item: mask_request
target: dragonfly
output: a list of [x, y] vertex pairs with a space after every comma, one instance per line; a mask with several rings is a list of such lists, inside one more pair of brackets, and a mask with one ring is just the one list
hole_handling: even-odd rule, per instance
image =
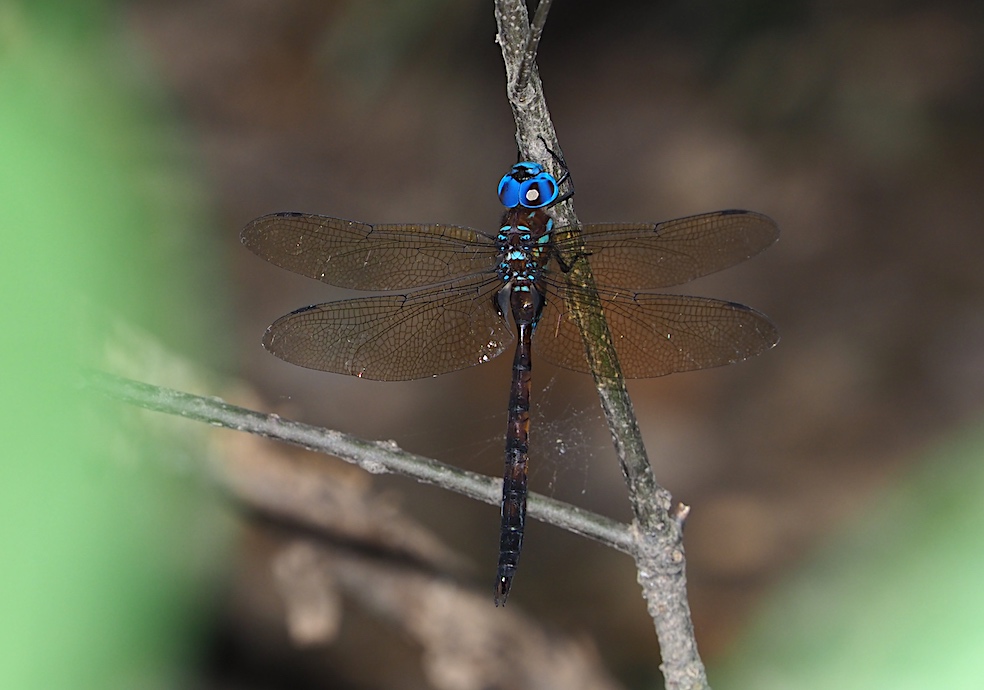
[[[518, 565], [525, 527], [529, 446], [532, 353], [562, 368], [591, 373], [572, 307], [573, 299], [598, 295], [624, 377], [647, 378], [735, 363], [768, 350], [779, 341], [777, 328], [764, 314], [741, 304], [709, 298], [651, 292], [719, 271], [758, 254], [778, 239], [778, 226], [766, 215], [744, 210], [725, 210], [656, 223], [610, 223], [557, 226], [549, 209], [574, 194], [566, 164], [558, 177], [537, 162], [518, 162], [499, 180], [498, 196], [505, 209], [497, 234], [449, 224], [369, 224], [325, 216], [293, 212], [272, 213], [253, 220], [240, 233], [245, 247], [274, 265], [337, 287], [385, 294], [305, 306], [278, 319], [264, 333], [262, 345], [277, 357], [301, 367], [383, 381], [409, 380], [430, 377], [489, 362], [515, 343], [508, 411], [498, 564], [493, 598], [496, 606], [505, 605]], [[572, 267], [587, 260], [596, 285], [590, 288], [567, 279]]]

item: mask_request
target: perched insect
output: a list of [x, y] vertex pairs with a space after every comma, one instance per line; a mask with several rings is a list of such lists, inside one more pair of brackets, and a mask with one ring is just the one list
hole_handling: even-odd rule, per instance
[[499, 559], [494, 599], [497, 605], [505, 603], [517, 566], [523, 538], [526, 505], [532, 350], [557, 366], [588, 372], [583, 341], [568, 306], [573, 295], [588, 288], [570, 283], [565, 275], [576, 262], [588, 260], [624, 376], [640, 379], [734, 363], [767, 350], [778, 342], [778, 331], [766, 316], [741, 304], [705, 298], [640, 292], [677, 285], [728, 267], [755, 255], [776, 241], [779, 229], [769, 217], [749, 211], [727, 210], [658, 223], [617, 223], [556, 227], [548, 209], [571, 195], [559, 192], [569, 176], [565, 168], [559, 179], [534, 162], [519, 162], [499, 181], [498, 196], [506, 209], [496, 235], [448, 224], [367, 224], [317, 215], [281, 212], [255, 219], [242, 230], [242, 243], [259, 256], [284, 269], [343, 288], [392, 292], [386, 295], [332, 302], [302, 308], [273, 322], [262, 339], [266, 349], [287, 362], [312, 369], [388, 381], [429, 377], [487, 362], [502, 353], [515, 338], [516, 344], [509, 400]]

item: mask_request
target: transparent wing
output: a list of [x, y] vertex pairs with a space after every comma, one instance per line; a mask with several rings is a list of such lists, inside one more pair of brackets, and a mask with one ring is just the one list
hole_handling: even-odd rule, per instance
[[[646, 290], [678, 285], [731, 266], [752, 257], [774, 243], [780, 233], [773, 219], [758, 213], [739, 210], [726, 210], [657, 223], [595, 224], [579, 226], [587, 257], [598, 286], [616, 289]], [[578, 256], [577, 242], [570, 227], [554, 230], [554, 245], [568, 263]]]
[[470, 228], [441, 224], [399, 224], [373, 225], [324, 216], [295, 213], [277, 213], [257, 218], [241, 231], [241, 242], [260, 257], [282, 268], [339, 287], [364, 290], [385, 290], [406, 289], [442, 283], [470, 274], [491, 271], [496, 264], [496, 247], [492, 238]]
[[[628, 378], [650, 378], [678, 372], [708, 368], [734, 363], [768, 350], [778, 342], [779, 336], [775, 326], [766, 316], [746, 306], [730, 302], [699, 297], [657, 294], [601, 294], [601, 302], [624, 375]], [[549, 295], [533, 338], [534, 351], [552, 363], [578, 372], [589, 372], [583, 341], [567, 302], [570, 289], [558, 289]]]
[[378, 380], [407, 380], [434, 376], [486, 362], [497, 356], [515, 338], [507, 322], [494, 307], [494, 296], [499, 284], [484, 277], [471, 277], [448, 285], [420, 290], [403, 295], [389, 295], [332, 302], [304, 308], [282, 317], [269, 327], [263, 338], [264, 347], [279, 358], [302, 367]]

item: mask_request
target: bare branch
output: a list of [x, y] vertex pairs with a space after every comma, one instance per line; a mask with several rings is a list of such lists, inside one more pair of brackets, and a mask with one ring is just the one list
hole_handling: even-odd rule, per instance
[[[682, 537], [682, 523], [671, 516], [672, 498], [669, 492], [658, 484], [652, 471], [598, 298], [580, 297], [593, 292], [594, 282], [587, 262], [577, 262], [567, 276], [568, 280], [589, 290], [575, 290], [571, 308], [582, 334], [588, 358], [627, 486], [639, 542], [635, 555], [640, 582], [660, 643], [666, 688], [708, 688], [704, 667], [697, 650], [686, 592], [685, 560]], [[554, 162], [545, 147], [562, 155], [546, 103], [536, 65], [525, 60], [531, 53], [527, 46], [535, 46], [538, 38], [532, 37], [525, 0], [496, 0], [495, 7], [499, 41], [507, 74], [507, 93], [516, 124], [516, 137], [521, 157], [548, 165]], [[569, 200], [553, 209], [558, 225], [579, 225]], [[540, 13], [536, 34], [541, 31], [546, 12]]]
[[529, 40], [519, 70], [517, 81], [517, 90], [522, 91], [528, 83], [531, 68], [535, 63], [538, 47], [550, 8], [553, 0], [540, 0], [531, 23]]
[[[275, 414], [264, 414], [233, 405], [213, 397], [204, 397], [138, 382], [100, 372], [88, 371], [84, 373], [86, 386], [106, 395], [143, 408], [179, 416], [235, 430], [248, 432], [340, 458], [374, 474], [400, 474], [493, 505], [500, 505], [501, 481], [401, 450], [394, 442], [369, 441], [347, 434], [286, 419]], [[611, 519], [541, 495], [530, 494], [528, 516], [594, 540], [631, 555], [636, 544], [629, 527]]]

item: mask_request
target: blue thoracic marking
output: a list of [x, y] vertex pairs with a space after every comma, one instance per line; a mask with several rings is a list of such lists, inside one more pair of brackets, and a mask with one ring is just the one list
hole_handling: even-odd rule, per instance
[[511, 170], [500, 181], [498, 188], [498, 195], [502, 204], [507, 208], [516, 208], [520, 206], [532, 209], [542, 208], [548, 206], [556, 200], [559, 193], [559, 186], [556, 178], [537, 163], [529, 162], [520, 162], [513, 166]]

